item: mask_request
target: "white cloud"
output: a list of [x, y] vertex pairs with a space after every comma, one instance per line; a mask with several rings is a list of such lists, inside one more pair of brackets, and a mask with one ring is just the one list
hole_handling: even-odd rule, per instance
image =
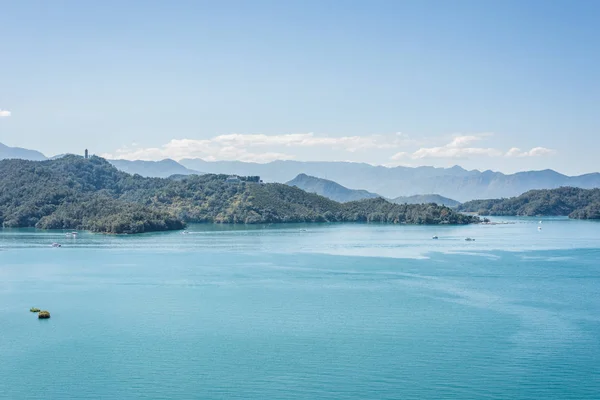
[[495, 157], [500, 156], [503, 154], [500, 150], [492, 148], [464, 147], [455, 147], [441, 146], [443, 147], [423, 148], [419, 149], [410, 156], [414, 159], [435, 158], [465, 158], [469, 156], [484, 156]]
[[407, 139], [402, 139], [396, 135], [391, 141], [389, 137], [382, 135], [356, 136], [328, 137], [330, 136], [317, 136], [313, 133], [300, 133], [298, 134], [268, 135], [262, 134], [235, 134], [221, 135], [211, 139], [212, 142], [234, 146], [267, 146], [306, 147], [323, 146], [342, 149], [352, 152], [364, 149], [383, 149], [397, 146]]
[[546, 148], [542, 147], [534, 147], [536, 148], [532, 148], [527, 154], [529, 156], [540, 156], [551, 155], [556, 154], [556, 150]]
[[465, 158], [469, 156], [484, 156], [495, 157], [500, 156], [504, 153], [498, 149], [479, 147], [471, 147], [472, 144], [482, 140], [486, 137], [490, 136], [491, 134], [486, 133], [484, 134], [455, 136], [451, 142], [442, 146], [425, 148], [421, 148], [411, 154], [411, 158], [415, 159], [434, 158]]
[[325, 136], [318, 136], [313, 133], [298, 133], [294, 134], [268, 135], [262, 134], [231, 134], [221, 135], [208, 139], [173, 139], [161, 147], [147, 148], [142, 148], [135, 145], [127, 146], [117, 150], [114, 154], [103, 154], [103, 157], [114, 159], [147, 160], [157, 160], [168, 158], [179, 160], [186, 158], [201, 158], [209, 161], [220, 160], [235, 160], [259, 162], [268, 162], [277, 159], [293, 159], [297, 157], [288, 150], [295, 148], [320, 148], [325, 150], [330, 149], [346, 152], [353, 153], [365, 150], [376, 150], [391, 149], [417, 142], [401, 132], [392, 135], [344, 136], [339, 137]]
[[556, 150], [546, 148], [542, 147], [535, 147], [528, 151], [522, 151], [519, 148], [513, 147], [506, 154], [507, 157], [536, 157], [543, 156], [552, 155], [556, 154]]
[[399, 152], [393, 155], [392, 154], [391, 160], [392, 160], [396, 161], [401, 160], [410, 156], [410, 154], [406, 152]]
[[205, 139], [174, 139], [159, 147], [144, 147], [134, 143], [102, 156], [111, 159], [148, 160], [199, 158], [209, 161], [232, 160], [263, 163], [279, 159], [288, 160], [292, 159], [309, 160], [351, 159], [358, 162], [375, 162], [386, 159], [397, 165], [408, 165], [412, 163], [422, 163], [426, 158], [431, 160], [466, 159], [480, 157], [531, 157], [555, 154], [553, 150], [537, 147], [525, 152], [515, 147], [507, 150], [484, 146], [480, 144], [493, 134], [483, 133], [451, 136], [442, 146], [435, 138], [424, 138], [414, 139], [401, 132], [386, 135], [378, 134], [359, 136], [330, 136], [311, 133], [300, 133], [275, 135], [257, 134], [227, 134]]
[[3, 117], [10, 117], [11, 115], [11, 111], [5, 110], [0, 109], [0, 118]]
[[497, 157], [530, 157], [556, 154], [554, 150], [541, 147], [536, 147], [525, 153], [518, 148], [514, 147], [507, 152], [500, 149], [488, 147], [478, 147], [473, 144], [493, 135], [489, 133], [465, 135], [454, 136], [450, 142], [442, 146], [430, 147], [422, 147], [412, 153], [403, 152], [399, 152], [391, 156], [391, 160], [396, 161], [408, 158], [415, 160], [420, 159], [434, 158], [457, 159], [463, 159], [472, 156]]
[[113, 154], [102, 154], [102, 157], [113, 159], [144, 160], [159, 160], [167, 158], [178, 160], [185, 158], [201, 158], [207, 161], [228, 160], [235, 160], [251, 162], [268, 162], [279, 159], [294, 159], [293, 155], [277, 152], [251, 152], [244, 148], [227, 145], [221, 146], [208, 140], [200, 140], [183, 139], [179, 140], [172, 140], [166, 144], [159, 148], [134, 148], [126, 147], [119, 149]]
[[513, 147], [506, 153], [506, 157], [517, 157], [521, 155], [522, 153], [521, 149], [517, 148], [518, 147]]
[[452, 141], [445, 146], [445, 147], [454, 148], [459, 148], [464, 147], [472, 143], [479, 141], [483, 139], [484, 135], [467, 135], [463, 136], [455, 136]]

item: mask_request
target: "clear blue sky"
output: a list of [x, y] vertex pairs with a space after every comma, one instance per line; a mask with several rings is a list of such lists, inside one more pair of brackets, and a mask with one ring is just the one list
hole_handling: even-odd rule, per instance
[[600, 1], [171, 1], [0, 1], [0, 116], [0, 143], [37, 149], [49, 155], [90, 149], [93, 153], [130, 158], [194, 157], [267, 161], [274, 158], [293, 158], [301, 160], [350, 160], [389, 165], [450, 165], [506, 171], [549, 168], [572, 174], [600, 170], [596, 161], [600, 137]]

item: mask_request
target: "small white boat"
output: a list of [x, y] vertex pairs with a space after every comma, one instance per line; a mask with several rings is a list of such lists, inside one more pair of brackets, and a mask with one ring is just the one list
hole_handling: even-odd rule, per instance
[[52, 243], [51, 247], [56, 248], [62, 247], [61, 246], [61, 244], [54, 242], [56, 243]]
[[184, 230], [182, 233], [183, 235], [184, 233], [184, 235], [189, 233], [189, 232]]
[[475, 239], [468, 237], [464, 239], [466, 240], [464, 241], [475, 241]]
[[437, 235], [435, 235], [431, 238], [435, 240], [439, 239]]
[[538, 227], [538, 231], [541, 231], [543, 229], [540, 227]]

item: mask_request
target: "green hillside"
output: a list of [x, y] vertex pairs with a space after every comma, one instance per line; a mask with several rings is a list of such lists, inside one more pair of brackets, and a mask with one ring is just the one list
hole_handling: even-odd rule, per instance
[[463, 224], [477, 222], [477, 218], [456, 213], [446, 207], [431, 205], [396, 205], [381, 199], [366, 200], [342, 204], [315, 194], [281, 184], [261, 184], [245, 178], [228, 184], [226, 175], [205, 175], [176, 179], [146, 178], [119, 171], [104, 159], [96, 157], [87, 160], [76, 156], [67, 156], [59, 159], [39, 162], [20, 160], [0, 160], [0, 223], [5, 227], [35, 227], [49, 229], [85, 229], [98, 232], [115, 233], [138, 233], [152, 231], [182, 229], [186, 222], [246, 223], [299, 222], [341, 222], [348, 221], [429, 224]]
[[481, 215], [516, 216], [567, 216], [580, 219], [600, 219], [600, 189], [584, 189], [569, 187], [563, 187], [558, 189], [546, 190], [533, 190], [525, 193], [520, 196], [506, 199], [475, 200], [464, 203], [457, 208], [464, 212], [475, 212]]
[[461, 203], [455, 200], [435, 194], [428, 194], [424, 195], [402, 196], [390, 200], [395, 203], [402, 204], [415, 204], [434, 203], [451, 207], [456, 207]]

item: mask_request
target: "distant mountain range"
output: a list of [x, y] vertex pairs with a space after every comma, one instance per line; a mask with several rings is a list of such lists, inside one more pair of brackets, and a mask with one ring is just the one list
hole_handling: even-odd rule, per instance
[[[195, 171], [187, 168], [175, 161], [170, 159], [166, 159], [159, 161], [144, 161], [138, 160], [134, 161], [126, 160], [109, 160], [117, 169], [130, 174], [138, 174], [144, 177], [158, 177], [165, 178], [174, 175], [181, 175], [204, 174], [201, 172]], [[15, 147], [10, 147], [0, 143], [0, 160], [5, 159], [21, 159], [33, 161], [54, 160], [59, 159], [72, 154], [61, 154], [50, 157], [46, 157], [45, 155], [38, 151]]]
[[[346, 202], [373, 198], [384, 197], [374, 193], [364, 190], [349, 189], [333, 181], [303, 174], [300, 174], [295, 178], [285, 184], [297, 187], [310, 193], [315, 193], [339, 202]], [[459, 206], [460, 202], [434, 194], [424, 195], [402, 196], [392, 199], [386, 199], [392, 202], [399, 204], [421, 204], [434, 203], [451, 207]]]
[[113, 160], [109, 160], [109, 162], [121, 171], [131, 174], [138, 174], [144, 177], [155, 177], [166, 178], [175, 175], [189, 175], [196, 174], [200, 175], [204, 173], [189, 169], [171, 159], [166, 159], [159, 161], [147, 161]]
[[285, 184], [297, 187], [309, 193], [315, 193], [339, 202], [345, 202], [382, 197], [380, 195], [363, 190], [350, 189], [332, 181], [303, 174], [300, 174], [295, 178]]
[[[475, 199], [490, 198], [504, 198], [516, 196], [533, 189], [551, 189], [567, 186], [589, 189], [600, 188], [600, 173], [593, 173], [577, 176], [567, 176], [552, 170], [530, 171], [508, 174], [490, 171], [466, 170], [458, 166], [450, 168], [420, 167], [391, 167], [375, 166], [363, 163], [339, 162], [321, 162], [275, 161], [263, 164], [234, 161], [209, 162], [199, 159], [185, 159], [178, 162], [169, 159], [161, 161], [135, 161], [115, 160], [109, 161], [123, 171], [149, 177], [167, 177], [173, 175], [187, 175], [203, 173], [210, 173], [234, 175], [258, 175], [266, 182], [288, 182], [301, 174], [318, 177], [334, 182], [346, 188], [359, 188], [370, 193], [392, 199], [409, 197], [426, 193], [435, 193], [443, 197], [463, 202]], [[8, 147], [0, 144], [0, 158], [21, 158], [31, 160], [45, 159], [44, 155], [36, 151]]]
[[230, 161], [208, 162], [198, 159], [184, 159], [179, 162], [188, 168], [213, 173], [248, 175], [259, 175], [264, 181], [287, 182], [302, 173], [327, 179], [349, 188], [358, 188], [390, 198], [418, 195], [425, 193], [433, 193], [462, 202], [474, 199], [512, 197], [533, 189], [549, 189], [567, 186], [586, 188], [600, 188], [600, 172], [571, 177], [550, 170], [521, 172], [513, 174], [504, 174], [500, 172], [473, 170], [469, 171], [457, 166], [450, 168], [439, 168], [426, 166], [413, 168], [409, 167], [391, 167], [375, 166], [363, 163], [337, 162], [321, 162], [275, 161], [263, 164]]
[[47, 158], [41, 153], [37, 151], [16, 147], [10, 147], [0, 143], [0, 159], [23, 159], [35, 161], [41, 161]]

